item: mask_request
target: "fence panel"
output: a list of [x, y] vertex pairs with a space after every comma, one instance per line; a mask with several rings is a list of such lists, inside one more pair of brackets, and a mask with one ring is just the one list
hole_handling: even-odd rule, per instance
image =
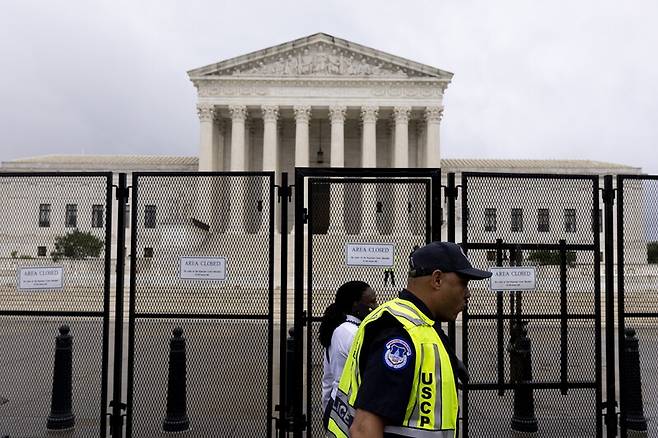
[[[273, 173], [136, 173], [133, 178], [129, 350], [127, 437], [169, 436], [162, 429], [182, 427], [188, 430], [185, 436], [260, 437], [271, 436], [272, 390], [274, 224]], [[185, 339], [185, 361], [182, 369], [179, 355], [173, 372], [170, 363], [170, 342], [173, 337]], [[184, 389], [175, 384], [186, 378]], [[176, 329], [182, 329], [182, 336], [174, 335]]]
[[[640, 175], [618, 175], [617, 180], [617, 272], [619, 324], [618, 330], [620, 403], [620, 424], [622, 436], [626, 437], [629, 430], [646, 431], [644, 436], [658, 437], [658, 375], [655, 357], [658, 352], [658, 288], [658, 176]], [[639, 354], [639, 361], [633, 359], [633, 353]]]
[[474, 266], [518, 268], [534, 268], [536, 284], [533, 290], [522, 291], [512, 290], [493, 292], [487, 282], [471, 282], [469, 306], [458, 323], [462, 333], [462, 355], [472, 377], [462, 394], [463, 436], [509, 436], [512, 430], [519, 432], [538, 432], [538, 436], [602, 436], [601, 406], [602, 394], [601, 357], [600, 218], [598, 176], [464, 173], [462, 177], [462, 242]]
[[0, 173], [0, 333], [0, 368], [3, 374], [0, 386], [0, 436], [46, 437], [47, 427], [71, 429], [67, 437], [106, 436], [106, 423], [110, 289], [112, 218], [112, 173], [59, 173]]

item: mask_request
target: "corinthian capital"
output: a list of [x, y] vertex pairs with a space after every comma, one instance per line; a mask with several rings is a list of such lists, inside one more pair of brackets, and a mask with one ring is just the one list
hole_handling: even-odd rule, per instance
[[197, 113], [200, 121], [204, 122], [213, 121], [215, 112], [214, 105], [206, 104], [197, 104]]
[[246, 119], [247, 115], [247, 109], [245, 105], [230, 105], [229, 107], [229, 111], [233, 120], [240, 120], [244, 121]]
[[274, 105], [263, 105], [262, 107], [261, 105], [262, 113], [262, 114], [264, 122], [276, 122], [278, 118], [278, 106]]
[[399, 123], [408, 123], [411, 110], [411, 107], [407, 106], [399, 106], [394, 108], [393, 112], [395, 121]]
[[361, 116], [364, 123], [372, 123], [376, 122], [378, 114], [378, 107], [374, 106], [363, 106], [361, 109]]
[[330, 118], [332, 123], [340, 123], [344, 122], [346, 114], [347, 107], [343, 105], [337, 105], [333, 106], [330, 106], [329, 109]]
[[311, 107], [307, 105], [302, 105], [298, 106], [294, 106], [293, 109], [295, 114], [295, 118], [297, 121], [308, 122], [311, 117]]
[[440, 122], [442, 118], [443, 112], [443, 107], [427, 107], [425, 110], [425, 120], [428, 122]]

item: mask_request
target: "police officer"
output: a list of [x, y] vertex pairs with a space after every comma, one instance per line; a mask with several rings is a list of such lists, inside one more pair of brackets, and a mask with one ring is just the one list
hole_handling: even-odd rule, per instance
[[410, 267], [407, 289], [401, 291], [398, 298], [383, 304], [364, 319], [358, 330], [340, 380], [329, 423], [330, 435], [338, 437], [456, 437], [458, 406], [456, 379], [467, 380], [467, 373], [448, 345], [439, 324], [445, 321], [454, 321], [466, 305], [469, 297], [468, 281], [491, 277], [490, 272], [473, 268], [459, 245], [446, 242], [433, 242], [414, 251], [410, 256]]

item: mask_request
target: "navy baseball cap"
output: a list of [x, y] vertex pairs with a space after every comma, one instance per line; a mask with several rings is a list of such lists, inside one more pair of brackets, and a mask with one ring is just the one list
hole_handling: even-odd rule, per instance
[[435, 241], [412, 252], [409, 259], [409, 277], [420, 277], [430, 275], [437, 270], [444, 272], [454, 272], [469, 279], [479, 280], [491, 277], [492, 273], [488, 271], [477, 269], [473, 267], [460, 246], [454, 243]]

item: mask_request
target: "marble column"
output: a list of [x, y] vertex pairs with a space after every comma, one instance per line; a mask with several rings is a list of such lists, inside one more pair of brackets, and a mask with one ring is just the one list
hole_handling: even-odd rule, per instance
[[344, 167], [344, 127], [346, 111], [347, 110], [346, 106], [331, 106], [329, 109], [331, 124], [331, 148], [330, 167]]
[[309, 121], [311, 117], [311, 106], [294, 106], [294, 110], [296, 123], [295, 150], [295, 167], [309, 167]]
[[443, 112], [443, 107], [427, 107], [425, 111], [426, 129], [426, 138], [424, 167], [434, 169], [440, 168], [441, 163], [440, 156], [440, 123]]
[[231, 144], [230, 171], [242, 171], [246, 170], [245, 163], [245, 122], [247, 114], [246, 106], [242, 105], [233, 105], [228, 107], [231, 114], [232, 123]]
[[[344, 153], [344, 129], [347, 107], [342, 105], [329, 106], [329, 112], [331, 124], [331, 142], [330, 165], [333, 168], [343, 168], [345, 164]], [[344, 234], [344, 189], [343, 184], [339, 183], [331, 184], [330, 204], [330, 224], [328, 234]]]
[[213, 143], [213, 123], [215, 110], [214, 105], [208, 104], [200, 104], [196, 106], [200, 122], [200, 139], [199, 160], [198, 171], [208, 171], [213, 170], [213, 156], [214, 152]]
[[411, 108], [409, 107], [394, 107], [395, 129], [395, 136], [393, 158], [393, 168], [405, 168], [409, 167], [408, 134], [408, 125]]
[[374, 106], [364, 106], [361, 110], [362, 121], [363, 123], [362, 146], [362, 157], [361, 164], [363, 168], [372, 167], [376, 167], [376, 124], [378, 112], [378, 107]]
[[212, 171], [224, 171], [224, 139], [226, 127], [224, 121], [216, 110], [213, 127], [213, 146]]
[[262, 169], [265, 171], [277, 171], [278, 155], [277, 133], [278, 107], [270, 105], [265, 105], [261, 106], [263, 118], [263, 150]]
[[[233, 105], [229, 107], [232, 120], [230, 171], [242, 171], [246, 170], [245, 155], [245, 122], [247, 114], [246, 106], [242, 105]], [[230, 202], [229, 232], [239, 234], [244, 233], [244, 205], [245, 181], [243, 177], [230, 177], [230, 191], [231, 195]]]

